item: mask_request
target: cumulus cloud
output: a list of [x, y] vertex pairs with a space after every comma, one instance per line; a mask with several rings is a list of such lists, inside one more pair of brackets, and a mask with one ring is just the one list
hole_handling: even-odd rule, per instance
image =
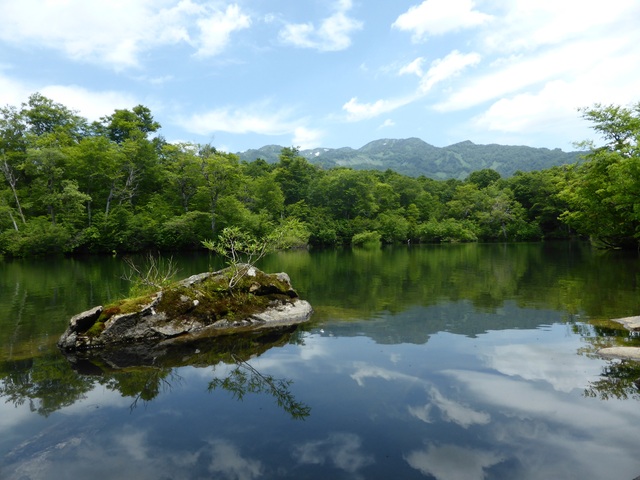
[[19, 2], [0, 2], [0, 16], [3, 20], [3, 27], [0, 31], [0, 41], [57, 50], [74, 60], [105, 64], [117, 69], [138, 67], [141, 53], [162, 46], [183, 44], [194, 48], [198, 56], [204, 57], [219, 54], [227, 44], [231, 32], [250, 26], [249, 17], [235, 4], [227, 6], [226, 10], [219, 10], [213, 4], [203, 5], [187, 0], [141, 0], [134, 2], [115, 1], [111, 2], [87, 2], [83, 0], [67, 0], [63, 2], [44, 2], [40, 0], [23, 0]]
[[330, 16], [321, 21], [319, 26], [309, 23], [286, 24], [280, 32], [279, 37], [285, 43], [298, 47], [316, 49], [320, 51], [337, 51], [347, 49], [351, 44], [351, 34], [363, 27], [363, 23], [346, 15], [352, 7], [352, 0], [339, 0], [335, 5], [335, 12]]
[[429, 35], [440, 35], [450, 32], [481, 25], [491, 20], [492, 16], [475, 10], [475, 2], [471, 0], [425, 0], [419, 5], [411, 7], [408, 11], [400, 15], [391, 26], [397, 29], [410, 32], [414, 41], [419, 41]]

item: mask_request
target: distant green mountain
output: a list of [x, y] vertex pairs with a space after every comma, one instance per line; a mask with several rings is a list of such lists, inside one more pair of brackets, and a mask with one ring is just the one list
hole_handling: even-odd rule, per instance
[[[487, 168], [494, 169], [504, 177], [509, 177], [519, 170], [524, 171], [540, 170], [559, 165], [575, 163], [579, 158], [581, 152], [565, 152], [559, 149], [536, 148], [524, 146], [511, 146], [494, 144], [486, 145], [477, 145], [470, 141], [466, 141], [440, 148], [429, 144], [418, 138], [406, 139], [381, 139], [370, 142], [359, 149], [354, 149], [347, 147], [334, 149], [328, 148], [301, 149], [300, 154], [314, 164], [327, 168], [343, 166], [358, 169], [392, 170], [405, 175], [416, 177], [422, 175], [435, 179], [466, 178], [471, 172]], [[276, 163], [282, 147], [277, 145], [269, 145], [258, 149], [248, 150], [238, 154], [241, 160], [250, 161], [261, 158], [270, 163]]]

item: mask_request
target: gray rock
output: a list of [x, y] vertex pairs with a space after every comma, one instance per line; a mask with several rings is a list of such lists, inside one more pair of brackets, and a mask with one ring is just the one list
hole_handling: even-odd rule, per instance
[[633, 360], [640, 361], [640, 347], [622, 347], [609, 347], [598, 350], [598, 354], [603, 357], [608, 358], [616, 358]]
[[[250, 266], [244, 266], [246, 281], [233, 293], [220, 296], [220, 300], [214, 301], [227, 277], [227, 271], [211, 272], [194, 275], [148, 297], [148, 301], [132, 308], [129, 303], [125, 313], [120, 313], [120, 305], [105, 310], [101, 305], [71, 318], [67, 329], [58, 341], [59, 347], [65, 352], [80, 351], [126, 344], [168, 342], [178, 339], [182, 342], [207, 336], [294, 325], [307, 321], [314, 310], [308, 302], [300, 299], [291, 285], [289, 277], [286, 273], [266, 274]], [[235, 311], [226, 304], [234, 302], [236, 298], [246, 298], [246, 305], [238, 304]]]
[[[626, 359], [640, 361], [640, 347], [622, 346], [615, 347], [610, 347], [599, 349], [597, 354], [605, 358], [611, 358]], [[640, 333], [640, 316], [631, 316], [633, 317], [628, 317], [616, 319], [612, 319], [612, 321], [622, 324], [634, 336]]]
[[627, 329], [631, 331], [640, 331], [640, 316], [631, 316], [633, 317], [628, 317], [616, 319], [611, 320], [620, 323]]

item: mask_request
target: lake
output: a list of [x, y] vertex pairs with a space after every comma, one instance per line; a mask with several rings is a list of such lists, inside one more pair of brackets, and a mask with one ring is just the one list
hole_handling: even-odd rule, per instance
[[[581, 243], [471, 244], [280, 252], [264, 259], [259, 266], [267, 272], [287, 271], [300, 295], [315, 307], [311, 321], [297, 328], [202, 343], [140, 367], [110, 358], [71, 363], [55, 347], [71, 315], [127, 295], [130, 286], [122, 277], [126, 269], [121, 257], [60, 258], [0, 261], [0, 479], [17, 479], [293, 479], [632, 479], [640, 475], [640, 394], [635, 382], [640, 378], [640, 367], [636, 363], [600, 359], [595, 352], [604, 345], [635, 344], [639, 341], [607, 320], [640, 314], [640, 259], [637, 253], [601, 252]], [[219, 267], [221, 262], [205, 253], [174, 255], [182, 277]]]

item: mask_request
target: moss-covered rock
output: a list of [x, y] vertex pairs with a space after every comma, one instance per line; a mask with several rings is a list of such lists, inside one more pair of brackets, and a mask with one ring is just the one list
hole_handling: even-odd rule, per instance
[[298, 324], [309, 319], [312, 309], [308, 302], [300, 299], [291, 285], [288, 275], [283, 273], [267, 274], [249, 265], [244, 264], [241, 279], [233, 289], [229, 288], [230, 269], [194, 275], [150, 295], [127, 299], [105, 307], [100, 306], [72, 317], [69, 326], [58, 342], [59, 347], [66, 351], [86, 350], [140, 342], [169, 342], [178, 339], [182, 342], [222, 334]]

